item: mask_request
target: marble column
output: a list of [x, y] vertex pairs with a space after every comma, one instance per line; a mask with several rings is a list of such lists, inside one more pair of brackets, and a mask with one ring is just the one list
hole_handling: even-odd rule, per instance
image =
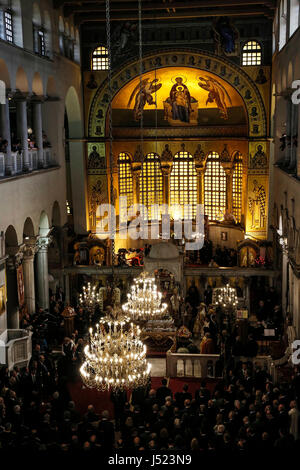
[[41, 168], [44, 166], [43, 142], [43, 136], [42, 115], [42, 102], [40, 101], [34, 101], [33, 104], [34, 129], [34, 133], [38, 150], [38, 167]]
[[28, 313], [32, 314], [36, 312], [35, 297], [35, 288], [34, 265], [34, 259], [36, 250], [35, 245], [31, 244], [26, 244], [23, 250], [23, 271], [24, 279], [25, 301], [28, 309]]
[[197, 203], [200, 204], [204, 205], [204, 175], [205, 169], [202, 167], [196, 167], [197, 175]]
[[27, 103], [26, 98], [20, 99], [16, 101], [17, 107], [17, 128], [18, 136], [21, 141], [21, 145], [23, 150], [23, 166], [26, 170], [30, 170], [29, 154], [28, 149], [28, 134], [27, 111]]
[[227, 168], [226, 170], [225, 168], [226, 178], [226, 210], [227, 208], [229, 214], [231, 214], [233, 209], [233, 193], [232, 195], [233, 187], [233, 171], [231, 168]]
[[37, 302], [39, 307], [45, 309], [49, 309], [49, 284], [48, 261], [48, 246], [50, 242], [50, 237], [40, 237], [38, 241], [36, 260], [37, 274]]
[[5, 167], [6, 173], [10, 174], [11, 172], [11, 132], [10, 128], [9, 105], [9, 101], [7, 97], [5, 104], [1, 104], [0, 107], [1, 130], [1, 134], [3, 138], [3, 139], [7, 140], [8, 144], [7, 144], [5, 160]]

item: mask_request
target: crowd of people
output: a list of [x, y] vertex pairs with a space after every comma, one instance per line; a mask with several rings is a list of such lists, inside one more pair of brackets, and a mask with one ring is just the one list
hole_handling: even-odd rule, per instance
[[[12, 152], [21, 152], [23, 148], [21, 140], [13, 133], [12, 132], [11, 143], [11, 148]], [[36, 139], [33, 133], [29, 133], [27, 141], [28, 141], [28, 148], [29, 150], [37, 148]], [[7, 139], [5, 139], [0, 136], [0, 152], [2, 153], [6, 153], [7, 151], [8, 143]], [[42, 136], [43, 144], [43, 148], [50, 148], [51, 144], [46, 134], [44, 132]]]
[[[114, 410], [114, 420], [107, 410], [97, 413], [92, 402], [87, 408], [86, 413], [79, 415], [74, 402], [69, 397], [59, 371], [51, 359], [41, 348], [36, 347], [29, 367], [21, 371], [17, 368], [9, 372], [5, 367], [0, 372], [0, 450], [11, 452], [16, 449], [38, 454], [53, 453], [78, 455], [82, 453], [96, 454], [103, 452], [110, 454], [124, 451], [128, 454], [151, 452], [163, 453], [222, 454], [250, 455], [254, 452], [271, 452], [275, 450], [282, 452], [290, 452], [299, 446], [299, 415], [300, 371], [295, 369], [291, 383], [273, 384], [269, 375], [259, 368], [253, 369], [250, 363], [229, 370], [223, 380], [216, 383], [199, 382], [199, 388], [192, 394], [186, 384], [180, 392], [173, 393], [165, 378], [156, 390], [150, 387], [134, 391], [129, 402], [129, 393], [120, 391], [111, 394]], [[73, 360], [67, 356], [67, 361]]]
[[[289, 452], [297, 448], [299, 441], [298, 424], [299, 420], [300, 370], [296, 368], [290, 380], [275, 385], [267, 371], [253, 365], [254, 361], [243, 362], [233, 360], [238, 356], [254, 357], [257, 352], [257, 344], [251, 333], [244, 344], [236, 334], [236, 330], [226, 330], [217, 312], [208, 308], [211, 303], [211, 293], [208, 288], [202, 300], [196, 287], [192, 283], [185, 300], [196, 314], [190, 326], [195, 338], [199, 337], [199, 352], [206, 354], [220, 352], [219, 373], [222, 379], [210, 379], [206, 382], [199, 379], [199, 388], [191, 393], [187, 384], [178, 392], [168, 387], [167, 379], [163, 379], [161, 386], [154, 390], [151, 385], [129, 392], [120, 391], [111, 394], [114, 417], [106, 409], [96, 412], [95, 403], [91, 403], [84, 414], [79, 414], [76, 403], [71, 400], [69, 384], [80, 379], [79, 368], [83, 358], [84, 338], [88, 327], [86, 315], [82, 309], [77, 310], [74, 333], [68, 337], [64, 337], [63, 313], [65, 306], [64, 294], [60, 288], [50, 296], [50, 310], [45, 312], [40, 309], [35, 315], [24, 314], [21, 326], [33, 332], [33, 353], [29, 365], [21, 370], [17, 367], [10, 371], [4, 366], [0, 371], [0, 450], [10, 452], [14, 449], [22, 448], [24, 452], [69, 454], [73, 455], [122, 452], [130, 453], [169, 453], [176, 452], [197, 455], [217, 455], [223, 453], [245, 455], [257, 450], [264, 452], [276, 450]], [[275, 304], [275, 297], [269, 294], [265, 303], [270, 307], [268, 298]], [[259, 304], [262, 318], [267, 306]]]

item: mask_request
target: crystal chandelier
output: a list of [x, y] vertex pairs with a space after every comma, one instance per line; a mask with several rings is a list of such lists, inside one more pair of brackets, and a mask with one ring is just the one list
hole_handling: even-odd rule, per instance
[[79, 296], [79, 303], [82, 308], [87, 312], [89, 316], [89, 320], [91, 320], [91, 317], [95, 310], [96, 304], [98, 304], [100, 300], [100, 297], [98, 292], [96, 292], [96, 285], [92, 286], [90, 282], [88, 282], [87, 286], [83, 286], [83, 291]]
[[96, 325], [96, 331], [89, 329], [89, 344], [84, 348], [85, 361], [81, 367], [80, 371], [84, 384], [90, 388], [95, 388], [99, 391], [125, 389], [132, 389], [142, 386], [146, 386], [149, 380], [150, 376], [151, 365], [146, 361], [146, 347], [140, 339], [140, 328], [132, 323], [130, 319], [126, 317], [115, 319], [107, 317], [100, 320], [99, 324]]
[[236, 294], [236, 290], [235, 288], [231, 288], [229, 284], [226, 285], [226, 286], [215, 290], [214, 295], [213, 304], [218, 305], [225, 308], [233, 308], [237, 306], [238, 304], [238, 299]]
[[148, 275], [148, 273], [142, 273], [139, 277], [134, 280], [134, 284], [131, 288], [131, 293], [127, 294], [128, 300], [122, 307], [124, 313], [130, 317], [134, 321], [146, 321], [152, 319], [157, 319], [163, 317], [166, 312], [167, 304], [162, 302], [162, 293], [158, 291], [157, 286], [155, 282], [155, 278]]

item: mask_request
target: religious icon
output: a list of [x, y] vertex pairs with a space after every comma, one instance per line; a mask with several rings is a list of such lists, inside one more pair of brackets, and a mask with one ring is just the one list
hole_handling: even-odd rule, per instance
[[219, 18], [214, 26], [215, 39], [217, 47], [217, 53], [233, 54], [236, 52], [236, 44], [238, 36], [238, 31], [230, 22], [229, 18], [225, 17]]
[[161, 87], [162, 85], [157, 78], [150, 81], [150, 77], [142, 80], [142, 82], [137, 85], [133, 91], [128, 102], [127, 108], [129, 108], [134, 97], [135, 97], [134, 114], [134, 118], [137, 122], [140, 120], [145, 107], [146, 103], [150, 105], [155, 105], [156, 103], [153, 98], [152, 94], [157, 92]]
[[91, 74], [88, 82], [86, 86], [87, 88], [92, 89], [96, 89], [98, 86], [97, 81], [96, 83], [95, 76], [92, 74]]
[[96, 169], [105, 168], [105, 164], [104, 157], [100, 156], [100, 155], [97, 151], [97, 147], [93, 145], [92, 150], [93, 150], [90, 154], [88, 160], [88, 168], [91, 169]]
[[184, 124], [197, 125], [198, 111], [198, 101], [190, 95], [189, 89], [185, 83], [187, 79], [183, 76], [178, 76], [172, 79], [173, 85], [171, 89], [168, 98], [164, 102], [164, 119], [168, 121], [172, 125], [180, 125]]
[[257, 180], [254, 180], [253, 183], [252, 197], [249, 197], [249, 210], [251, 214], [252, 219], [251, 220], [251, 228], [254, 229], [264, 228], [266, 220], [266, 193], [265, 189], [263, 185], [259, 184]]
[[260, 85], [264, 84], [268, 81], [264, 73], [264, 70], [261, 68], [260, 68], [256, 79], [255, 82]]
[[267, 157], [263, 149], [262, 145], [258, 145], [257, 147], [257, 151], [253, 157], [252, 158], [250, 154], [250, 162], [251, 168], [266, 168], [267, 166]]
[[221, 83], [214, 79], [210, 77], [206, 76], [207, 77], [199, 77], [199, 84], [198, 82], [199, 87], [209, 92], [208, 97], [206, 104], [215, 102], [220, 112], [221, 118], [228, 121], [228, 112], [227, 108], [226, 99], [228, 100], [230, 105], [232, 106], [232, 101], [230, 96], [227, 91]]
[[182, 122], [190, 122], [191, 102], [191, 97], [187, 86], [183, 82], [183, 77], [175, 77], [175, 83], [171, 89], [170, 94], [170, 100], [172, 108], [172, 118], [175, 120], [179, 120]]

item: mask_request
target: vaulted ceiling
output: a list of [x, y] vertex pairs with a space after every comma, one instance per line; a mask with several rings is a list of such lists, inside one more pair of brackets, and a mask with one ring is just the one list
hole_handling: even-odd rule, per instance
[[[276, 7], [276, 0], [174, 0], [142, 0], [142, 12], [143, 20], [151, 20], [186, 19], [221, 16], [242, 16], [246, 17], [261, 16], [272, 18]], [[64, 16], [68, 16], [74, 13], [74, 19], [77, 24], [86, 22], [105, 21], [105, 0], [54, 0], [54, 8], [64, 7]], [[110, 0], [111, 21], [117, 21], [136, 20], [138, 16], [138, 0]]]

